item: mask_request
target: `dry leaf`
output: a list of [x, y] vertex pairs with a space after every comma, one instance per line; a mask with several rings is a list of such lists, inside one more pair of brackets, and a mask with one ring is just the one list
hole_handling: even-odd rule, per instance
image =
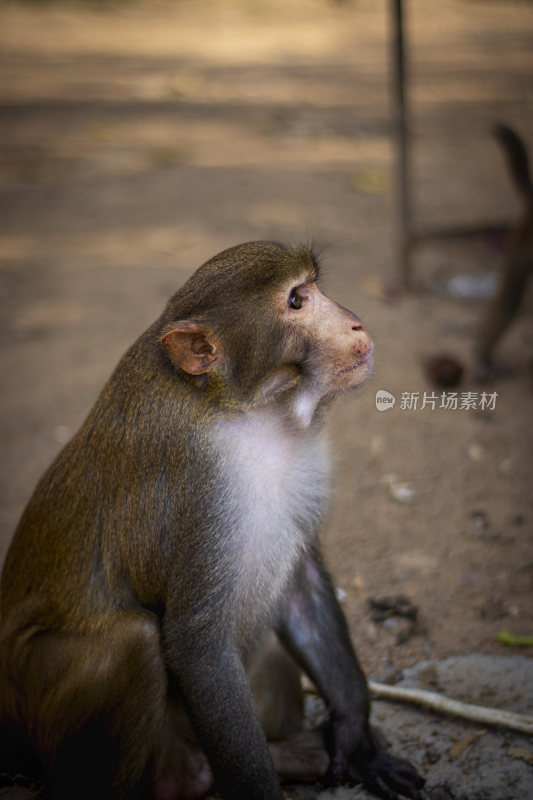
[[533, 751], [518, 747], [512, 747], [508, 749], [507, 754], [510, 757], [516, 759], [522, 759], [529, 764], [533, 766]]
[[479, 738], [487, 733], [486, 729], [471, 734], [464, 738], [459, 741], [451, 747], [449, 753], [450, 757], [454, 759], [459, 758], [468, 747], [472, 744]]

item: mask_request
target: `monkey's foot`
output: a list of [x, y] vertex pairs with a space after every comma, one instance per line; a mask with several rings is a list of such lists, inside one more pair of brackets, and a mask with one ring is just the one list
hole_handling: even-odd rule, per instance
[[319, 730], [303, 730], [281, 741], [269, 742], [269, 747], [274, 763], [280, 781], [313, 782], [323, 778], [327, 771], [329, 764], [329, 756], [325, 748], [323, 731]]
[[392, 755], [383, 749], [378, 749], [373, 757], [368, 760], [356, 759], [349, 764], [343, 777], [336, 776], [334, 765], [330, 772], [333, 784], [345, 781], [352, 783], [362, 783], [370, 792], [384, 800], [399, 800], [403, 797], [413, 800], [422, 800], [423, 796], [422, 791], [425, 781], [410, 762]]
[[213, 776], [205, 756], [199, 746], [187, 745], [180, 740], [180, 747], [167, 747], [164, 762], [159, 766], [158, 773], [153, 782], [150, 800], [200, 800], [213, 785]]

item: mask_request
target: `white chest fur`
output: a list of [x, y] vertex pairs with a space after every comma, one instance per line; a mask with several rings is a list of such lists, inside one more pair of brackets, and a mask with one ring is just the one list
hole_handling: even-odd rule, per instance
[[249, 603], [253, 607], [254, 594], [259, 594], [273, 603], [283, 589], [301, 553], [315, 533], [322, 514], [328, 488], [329, 463], [324, 437], [315, 432], [294, 430], [279, 417], [275, 410], [263, 409], [234, 417], [219, 423], [219, 434], [225, 462], [226, 490], [229, 495], [234, 521], [234, 545], [238, 550], [238, 570], [236, 591], [243, 603]]

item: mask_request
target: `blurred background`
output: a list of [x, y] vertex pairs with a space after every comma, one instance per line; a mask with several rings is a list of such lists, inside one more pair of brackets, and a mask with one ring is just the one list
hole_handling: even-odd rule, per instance
[[[497, 352], [508, 373], [488, 390], [475, 384], [469, 367], [474, 333], [486, 301], [485, 278], [495, 275], [503, 260], [503, 237], [495, 235], [427, 242], [414, 251], [412, 288], [401, 292], [398, 257], [392, 2], [381, 0], [254, 0], [51, 2], [0, 2], [0, 115], [1, 479], [0, 554], [4, 554], [21, 512], [40, 474], [82, 421], [121, 354], [159, 313], [171, 293], [205, 260], [231, 244], [254, 239], [311, 240], [325, 247], [325, 290], [363, 318], [376, 340], [376, 371], [371, 385], [360, 396], [344, 398], [333, 411], [330, 432], [337, 472], [325, 548], [365, 670], [387, 676], [421, 658], [479, 651], [496, 654], [508, 651], [496, 638], [503, 628], [517, 635], [533, 633], [532, 372], [533, 336], [531, 292]], [[411, 189], [415, 224], [450, 227], [516, 220], [522, 207], [491, 129], [497, 121], [509, 124], [533, 147], [533, 4], [500, 0], [409, 0], [404, 6], [412, 167]], [[424, 371], [425, 358], [445, 351], [465, 366], [458, 392], [498, 392], [494, 409], [401, 408], [401, 393], [441, 392]], [[393, 614], [385, 624], [368, 613], [372, 599], [405, 594], [418, 611], [417, 624]], [[376, 409], [375, 394], [380, 388], [396, 395], [396, 406], [385, 413]]]

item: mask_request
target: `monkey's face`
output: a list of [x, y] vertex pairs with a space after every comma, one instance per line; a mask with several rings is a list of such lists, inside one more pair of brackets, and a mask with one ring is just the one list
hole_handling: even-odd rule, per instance
[[278, 312], [289, 333], [287, 339], [289, 360], [291, 351], [301, 367], [302, 373], [319, 400], [326, 396], [357, 387], [366, 381], [372, 371], [372, 340], [358, 317], [329, 298], [321, 292], [315, 281], [303, 275], [301, 280], [286, 283], [277, 298]]
[[220, 254], [201, 267], [171, 300], [164, 317], [162, 343], [174, 366], [192, 378], [194, 387], [206, 397], [232, 407], [246, 408], [275, 400], [290, 407], [301, 425], [308, 426], [318, 406], [339, 393], [359, 386], [368, 378], [372, 367], [372, 342], [360, 319], [324, 295], [317, 286], [320, 265], [313, 251], [305, 247], [292, 248], [269, 242], [257, 242], [237, 246]]

